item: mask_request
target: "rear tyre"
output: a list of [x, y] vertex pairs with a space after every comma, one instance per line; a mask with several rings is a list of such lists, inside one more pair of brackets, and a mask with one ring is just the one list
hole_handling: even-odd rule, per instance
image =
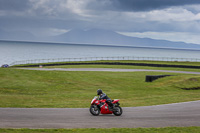
[[119, 106], [118, 106], [114, 107], [114, 109], [113, 114], [117, 116], [118, 116], [122, 115], [123, 111], [121, 107]]
[[95, 116], [98, 116], [100, 113], [100, 109], [95, 105], [91, 105], [90, 109], [90, 113]]

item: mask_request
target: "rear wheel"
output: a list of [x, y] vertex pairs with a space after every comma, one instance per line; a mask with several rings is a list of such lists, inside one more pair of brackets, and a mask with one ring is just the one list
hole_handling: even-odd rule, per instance
[[91, 105], [90, 109], [90, 113], [95, 116], [98, 116], [100, 113], [100, 109], [95, 105]]
[[114, 107], [114, 109], [113, 114], [117, 116], [118, 116], [122, 115], [123, 111], [121, 107], [119, 106], [118, 106]]

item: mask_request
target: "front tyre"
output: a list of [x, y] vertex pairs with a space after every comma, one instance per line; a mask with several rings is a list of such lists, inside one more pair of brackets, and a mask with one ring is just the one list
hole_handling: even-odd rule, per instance
[[119, 106], [115, 107], [114, 108], [113, 114], [117, 116], [118, 116], [122, 115], [123, 111], [121, 107]]
[[91, 105], [90, 108], [90, 113], [95, 116], [98, 116], [100, 113], [100, 109], [95, 105]]

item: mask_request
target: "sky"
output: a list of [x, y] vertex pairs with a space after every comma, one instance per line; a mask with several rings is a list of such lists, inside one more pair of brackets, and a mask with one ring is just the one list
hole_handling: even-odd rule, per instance
[[49, 36], [58, 35], [69, 31], [73, 29], [81, 29], [85, 30], [94, 29], [101, 29], [112, 30], [124, 35], [139, 37], [147, 37], [155, 39], [161, 39], [175, 41], [180, 41], [200, 44], [200, 0], [0, 0], [0, 29], [8, 32], [27, 31], [36, 36]]

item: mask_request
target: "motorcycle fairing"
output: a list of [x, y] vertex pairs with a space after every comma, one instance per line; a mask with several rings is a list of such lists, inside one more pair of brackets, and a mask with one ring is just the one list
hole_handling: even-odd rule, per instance
[[101, 114], [112, 114], [113, 112], [109, 110], [108, 104], [106, 102], [101, 108]]

